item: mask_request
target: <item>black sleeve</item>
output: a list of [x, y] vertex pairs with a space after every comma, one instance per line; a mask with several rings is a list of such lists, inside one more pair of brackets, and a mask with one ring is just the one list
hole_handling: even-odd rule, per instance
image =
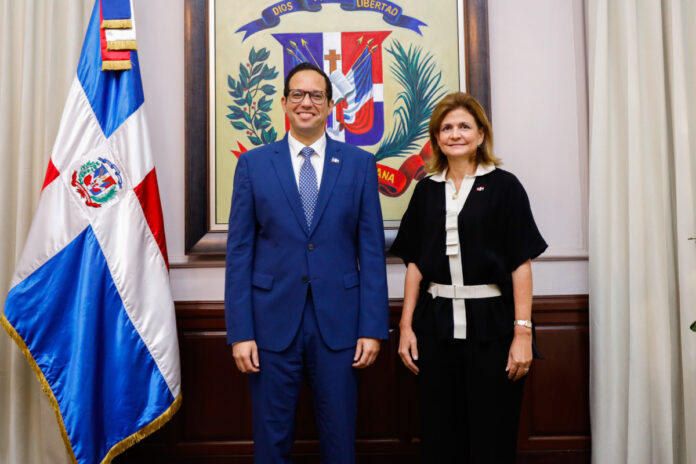
[[422, 244], [422, 225], [424, 217], [424, 211], [422, 207], [423, 187], [422, 185], [424, 181], [420, 181], [414, 190], [407, 209], [402, 218], [397, 235], [390, 249], [391, 253], [403, 259], [404, 263], [408, 266], [409, 262], [417, 262], [420, 256]]
[[540, 255], [547, 247], [547, 245], [539, 231], [533, 217], [528, 197], [521, 183], [513, 176], [507, 197], [506, 206], [504, 210], [506, 226], [505, 231], [506, 251], [505, 255], [507, 271], [511, 272], [529, 259], [533, 259]]

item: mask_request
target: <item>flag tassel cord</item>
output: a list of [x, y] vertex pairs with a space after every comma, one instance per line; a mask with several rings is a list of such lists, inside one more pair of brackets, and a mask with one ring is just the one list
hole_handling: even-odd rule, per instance
[[114, 19], [108, 20], [102, 20], [101, 25], [101, 29], [130, 29], [134, 26], [131, 19]]
[[[4, 314], [0, 314], [0, 323], [18, 346], [27, 359], [51, 405], [53, 409], [57, 419], [63, 441], [72, 463], [78, 464], [69, 438], [65, 427], [58, 403], [52, 390], [48, 382], [23, 339], [7, 319]], [[158, 417], [148, 424], [130, 436], [113, 445], [100, 464], [109, 464], [114, 458], [133, 445], [159, 429], [179, 410], [182, 400], [181, 392], [169, 408]]]
[[102, 71], [116, 71], [129, 70], [133, 67], [130, 60], [113, 60], [109, 61], [105, 59], [102, 63]]
[[115, 41], [107, 42], [107, 50], [113, 51], [126, 50], [137, 50], [137, 40], [119, 40]]

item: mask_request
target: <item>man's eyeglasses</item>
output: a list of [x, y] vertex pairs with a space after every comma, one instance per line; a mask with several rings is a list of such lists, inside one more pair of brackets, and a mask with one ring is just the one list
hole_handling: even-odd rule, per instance
[[320, 105], [325, 101], [326, 95], [324, 91], [308, 91], [297, 89], [290, 89], [288, 94], [288, 98], [290, 102], [295, 103], [299, 103], [303, 101], [306, 94], [308, 94], [313, 104]]

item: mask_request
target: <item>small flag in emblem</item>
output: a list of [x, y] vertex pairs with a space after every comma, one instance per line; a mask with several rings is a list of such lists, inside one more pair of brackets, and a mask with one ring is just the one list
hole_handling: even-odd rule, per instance
[[338, 158], [334, 157], [332, 157], [331, 162], [334, 163], [338, 163], [340, 162]]
[[483, 186], [478, 186], [476, 190], [480, 192], [483, 191], [484, 191], [485, 187]]

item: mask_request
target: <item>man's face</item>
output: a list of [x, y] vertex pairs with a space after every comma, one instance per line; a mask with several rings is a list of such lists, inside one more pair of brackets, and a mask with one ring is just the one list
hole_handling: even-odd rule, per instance
[[[295, 138], [306, 145], [310, 145], [322, 136], [328, 116], [333, 108], [333, 101], [328, 101], [325, 97], [321, 104], [314, 103], [309, 94], [305, 94], [299, 103], [293, 103], [289, 97], [282, 97], [281, 103], [290, 123], [290, 132]], [[325, 79], [318, 73], [311, 70], [302, 70], [293, 75], [289, 83], [289, 88], [293, 90], [310, 91], [322, 91], [326, 94]]]

